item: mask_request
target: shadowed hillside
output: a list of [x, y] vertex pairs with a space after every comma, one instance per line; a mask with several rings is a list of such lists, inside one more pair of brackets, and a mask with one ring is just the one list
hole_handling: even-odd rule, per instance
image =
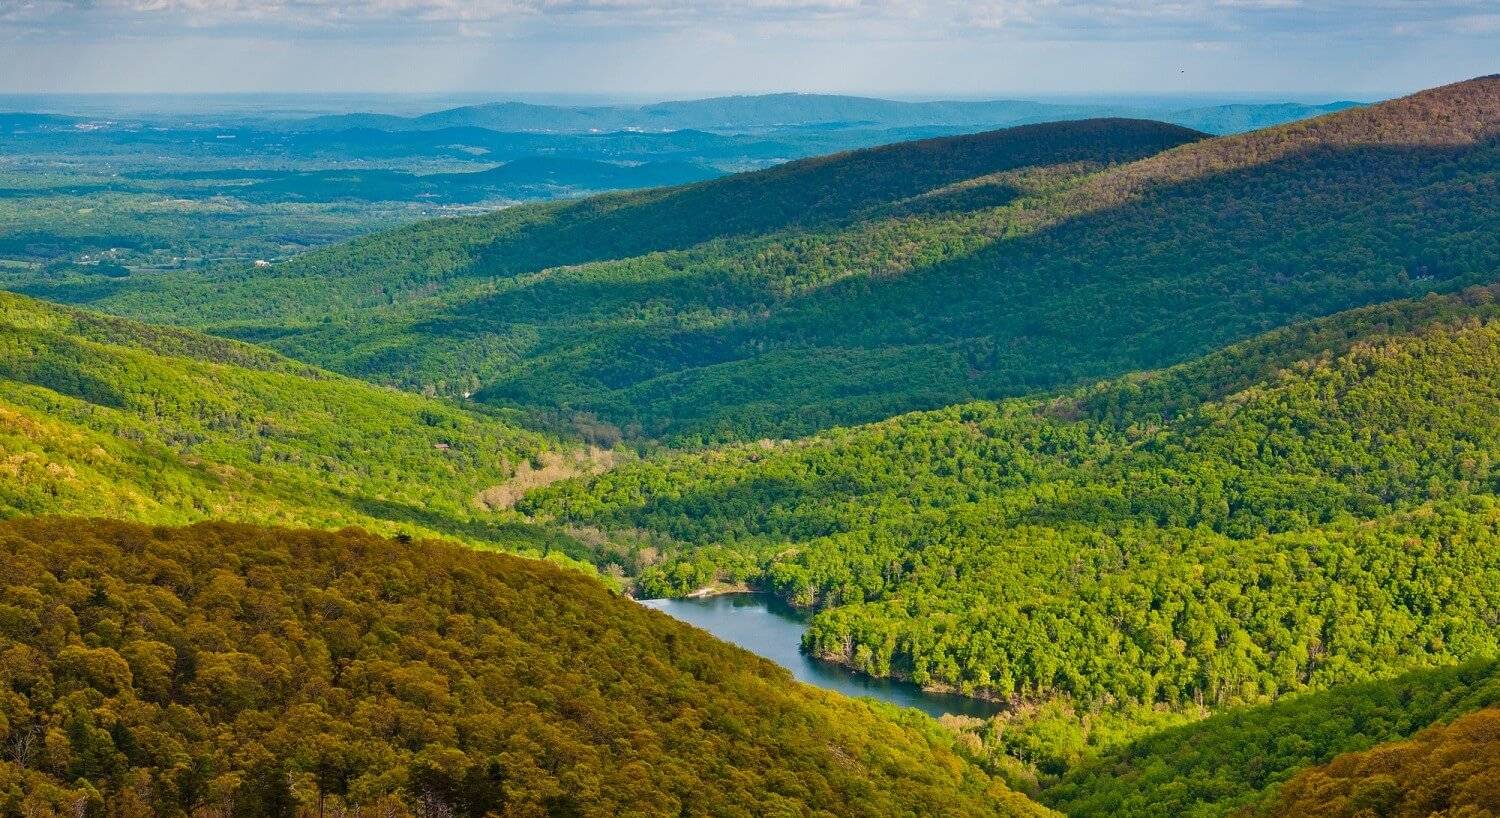
[[[188, 281], [170, 280], [171, 292], [154, 290], [156, 318], [183, 316], [217, 323], [258, 318], [287, 322], [319, 320], [330, 312], [404, 305], [455, 288], [461, 291], [496, 276], [509, 277], [553, 267], [687, 248], [714, 239], [845, 221], [866, 208], [889, 203], [977, 176], [1042, 164], [1121, 161], [1138, 158], [1199, 136], [1191, 131], [1158, 123], [1119, 120], [1040, 125], [984, 134], [907, 143], [799, 161], [685, 187], [600, 196], [579, 201], [518, 207], [479, 217], [425, 223], [311, 253], [269, 270], [253, 270], [214, 285], [211, 293]], [[232, 302], [239, 315], [233, 319], [222, 311]]]

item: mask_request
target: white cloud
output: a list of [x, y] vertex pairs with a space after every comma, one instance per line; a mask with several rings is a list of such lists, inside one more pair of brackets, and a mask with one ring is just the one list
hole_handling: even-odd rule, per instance
[[1500, 69], [1500, 0], [0, 0], [0, 89], [310, 88], [435, 90], [464, 87], [645, 93], [780, 89], [987, 93], [987, 89], [1038, 88], [1094, 90], [1115, 86], [1166, 92], [1236, 88], [1403, 89]]
[[138, 34], [177, 29], [242, 31], [249, 29], [296, 31], [308, 27], [351, 35], [431, 36], [528, 25], [548, 27], [608, 27], [634, 31], [652, 28], [731, 28], [759, 24], [856, 26], [856, 33], [886, 29], [919, 37], [1005, 32], [1055, 38], [1090, 36], [1108, 39], [1174, 37], [1201, 42], [1212, 32], [1239, 31], [1285, 34], [1363, 30], [1375, 23], [1390, 32], [1438, 25], [1456, 31], [1493, 31], [1491, 0], [553, 0], [0, 0], [0, 26], [26, 26], [59, 34], [91, 34], [110, 29]]

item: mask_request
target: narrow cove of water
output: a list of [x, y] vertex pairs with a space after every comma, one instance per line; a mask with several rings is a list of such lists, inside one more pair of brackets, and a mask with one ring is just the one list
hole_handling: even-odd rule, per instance
[[986, 717], [999, 711], [997, 704], [954, 694], [928, 692], [911, 683], [870, 677], [804, 654], [800, 649], [802, 636], [807, 626], [805, 616], [770, 594], [736, 593], [701, 598], [642, 600], [641, 604], [661, 611], [785, 667], [800, 681], [851, 696], [865, 696], [903, 706], [916, 708], [935, 716], [946, 714]]

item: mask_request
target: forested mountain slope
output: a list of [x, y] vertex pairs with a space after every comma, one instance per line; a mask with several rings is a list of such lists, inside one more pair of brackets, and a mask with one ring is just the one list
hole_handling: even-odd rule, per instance
[[1500, 272], [1497, 126], [1500, 122], [1500, 78], [1483, 78], [1299, 123], [1221, 139], [1195, 140], [1184, 130], [1127, 122], [1065, 123], [860, 152], [674, 190], [515, 210], [483, 219], [418, 226], [306, 257], [282, 270], [246, 272], [241, 279], [190, 283], [175, 296], [163, 296], [150, 280], [91, 294], [107, 309], [208, 326], [362, 377], [548, 411], [591, 412], [643, 435], [702, 440], [796, 433], [979, 397], [1002, 397], [1179, 361], [1279, 325], [1368, 303], [1490, 281]]
[[0, 523], [0, 733], [8, 749], [0, 763], [0, 813], [35, 816], [63, 815], [698, 816], [993, 816], [1047, 813], [986, 776], [954, 750], [953, 738], [922, 717], [796, 685], [784, 669], [625, 599], [578, 573], [539, 562], [423, 541], [398, 543], [355, 531], [313, 532], [206, 523], [179, 529], [58, 517]]
[[88, 514], [171, 524], [217, 518], [325, 527], [356, 523], [395, 533], [445, 533], [473, 541], [526, 549], [547, 548], [551, 539], [520, 525], [497, 525], [473, 504], [476, 492], [507, 480], [521, 465], [563, 452], [562, 445], [521, 429], [499, 416], [464, 410], [439, 401], [377, 387], [300, 364], [256, 347], [182, 330], [160, 328], [0, 293], [0, 517], [34, 514]]
[[537, 492], [520, 507], [538, 515], [618, 532], [614, 549], [598, 556], [640, 574], [645, 594], [683, 593], [720, 580], [747, 581], [819, 610], [804, 640], [808, 649], [872, 674], [901, 676], [1021, 703], [1067, 700], [1082, 707], [1227, 705], [1500, 651], [1500, 498], [1500, 313], [1492, 289], [1368, 308], [1282, 331], [1155, 376], [1126, 378], [1055, 398], [967, 404], [782, 444], [748, 445], [659, 459]]

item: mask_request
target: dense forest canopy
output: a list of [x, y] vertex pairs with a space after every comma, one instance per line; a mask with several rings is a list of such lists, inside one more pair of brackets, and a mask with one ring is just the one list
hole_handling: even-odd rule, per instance
[[953, 738], [925, 719], [795, 684], [783, 669], [619, 596], [584, 575], [539, 562], [429, 542], [394, 542], [349, 529], [338, 532], [282, 530], [216, 523], [176, 529], [94, 520], [43, 518], [0, 524], [0, 736], [0, 813], [11, 815], [207, 816], [254, 815], [648, 816], [918, 816], [1044, 815], [1045, 811], [987, 777], [955, 750]]
[[635, 435], [692, 441], [789, 435], [977, 398], [996, 398], [1174, 363], [1284, 324], [1370, 303], [1489, 282], [1500, 268], [1496, 180], [1500, 80], [1484, 78], [1285, 126], [1214, 140], [1162, 124], [1112, 120], [1053, 124], [862, 151], [681, 188], [514, 209], [484, 218], [423, 224], [344, 245], [266, 270], [246, 270], [196, 281], [123, 283], [86, 297], [105, 309], [236, 335], [359, 377], [552, 413], [592, 413]]
[[1493, 290], [1476, 289], [1460, 297], [1437, 297], [1362, 310], [1283, 331], [1159, 375], [1107, 383], [1052, 398], [966, 404], [781, 444], [749, 445], [660, 458], [534, 492], [520, 507], [536, 515], [619, 532], [595, 557], [633, 571], [644, 594], [680, 594], [721, 581], [745, 581], [819, 611], [806, 635], [806, 648], [872, 674], [901, 676], [1021, 703], [1063, 698], [1090, 708], [1115, 704], [1220, 706], [1364, 679], [1414, 666], [1485, 656], [1500, 650], [1500, 556], [1492, 546], [1500, 532], [1500, 415], [1500, 319]]
[[182, 330], [151, 326], [0, 293], [0, 513], [0, 517], [34, 514], [90, 514], [167, 524], [216, 519], [322, 526], [363, 525], [390, 533], [441, 534], [517, 550], [548, 551], [568, 539], [497, 517], [476, 504], [475, 496], [542, 462], [577, 463], [577, 456], [560, 442], [524, 430], [503, 417], [371, 385], [301, 364], [260, 348]]

